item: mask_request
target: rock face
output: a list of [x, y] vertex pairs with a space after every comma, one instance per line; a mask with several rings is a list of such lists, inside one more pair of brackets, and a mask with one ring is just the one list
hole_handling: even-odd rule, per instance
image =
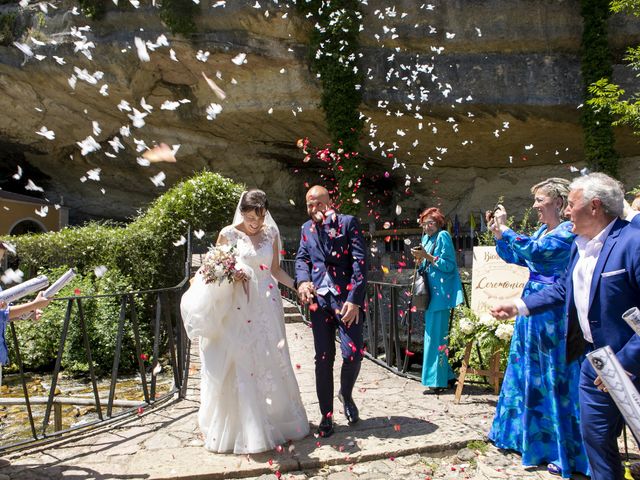
[[[102, 20], [93, 22], [71, 13], [72, 3], [55, 3], [46, 11], [24, 10], [19, 17], [28, 27], [19, 39], [45, 58], [28, 57], [13, 46], [0, 46], [0, 151], [2, 180], [9, 179], [21, 164], [24, 178], [3, 183], [5, 188], [24, 185], [28, 176], [44, 188], [47, 198], [70, 207], [71, 221], [94, 217], [126, 218], [180, 179], [206, 167], [269, 193], [275, 217], [292, 236], [304, 217], [304, 182], [317, 182], [322, 165], [304, 162], [294, 142], [305, 135], [317, 146], [329, 141], [320, 102], [320, 85], [307, 63], [307, 39], [311, 25], [283, 2], [227, 1], [225, 8], [202, 4], [197, 33], [192, 39], [169, 36], [152, 5], [119, 10], [112, 7]], [[413, 221], [417, 209], [436, 203], [448, 214], [456, 213], [463, 219], [492, 205], [502, 195], [514, 214], [530, 203], [529, 186], [548, 176], [572, 176], [568, 166], [582, 167], [580, 50], [581, 22], [579, 1], [503, 1], [441, 0], [430, 10], [426, 3], [400, 0], [392, 8], [387, 1], [370, 0], [362, 8], [364, 14], [361, 67], [365, 73], [363, 114], [370, 119], [362, 145], [368, 172], [390, 172], [391, 197], [383, 200], [382, 217], [391, 218], [397, 202], [403, 206], [401, 220]], [[623, 129], [617, 132], [623, 179], [631, 186], [640, 183], [640, 165], [637, 139]], [[138, 165], [135, 140], [153, 143], [181, 144], [175, 164]], [[618, 58], [626, 46], [640, 42], [639, 21], [618, 15], [610, 21], [611, 42]], [[150, 62], [142, 62], [135, 53], [134, 36], [154, 44], [160, 34], [167, 34], [170, 45], [149, 50]], [[120, 128], [132, 124], [129, 112], [116, 108], [124, 100], [146, 115], [142, 128], [131, 127], [131, 137], [123, 138]], [[615, 80], [632, 90], [640, 88], [631, 71], [616, 65]], [[83, 156], [77, 143], [92, 135], [102, 149]], [[218, 99], [202, 77], [203, 72], [227, 93], [226, 100]], [[207, 107], [214, 102], [223, 107], [215, 119], [207, 119]], [[116, 135], [126, 147], [116, 154], [108, 142]], [[157, 187], [148, 179], [163, 170], [165, 187]], [[161, 110], [163, 102], [187, 100], [174, 110]], [[56, 133], [51, 141], [36, 133], [44, 126]], [[100, 181], [80, 179], [99, 167]], [[18, 9], [17, 4], [0, 5], [0, 15]], [[91, 60], [78, 50], [91, 41]], [[246, 64], [237, 65], [231, 60], [245, 52]], [[198, 50], [210, 53], [204, 63], [196, 58]], [[147, 113], [141, 106], [142, 97], [154, 109]], [[73, 89], [68, 80], [73, 74], [77, 80]]]

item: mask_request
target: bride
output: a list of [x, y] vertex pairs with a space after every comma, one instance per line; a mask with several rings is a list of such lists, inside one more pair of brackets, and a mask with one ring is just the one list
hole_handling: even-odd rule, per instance
[[181, 303], [182, 318], [189, 338], [200, 337], [201, 371], [201, 402], [198, 419], [200, 428], [205, 438], [205, 448], [213, 452], [254, 453], [270, 450], [289, 440], [301, 439], [309, 433], [309, 425], [292, 367], [285, 333], [283, 307], [277, 282], [293, 289], [293, 280], [280, 267], [280, 240], [278, 228], [269, 212], [266, 194], [260, 190], [249, 190], [242, 195], [232, 224], [221, 229], [217, 244], [235, 246], [237, 258], [234, 282], [205, 283], [200, 272], [196, 274], [191, 287], [183, 296]]

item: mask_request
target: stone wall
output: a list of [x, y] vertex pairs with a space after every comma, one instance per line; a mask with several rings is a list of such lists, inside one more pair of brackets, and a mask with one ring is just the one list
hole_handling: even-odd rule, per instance
[[[152, 6], [121, 11], [111, 8], [103, 21], [91, 22], [70, 13], [71, 2], [58, 3], [46, 13], [26, 13], [30, 36], [46, 43], [43, 47], [23, 38], [43, 59], [28, 58], [14, 47], [0, 47], [0, 143], [3, 155], [0, 177], [8, 178], [21, 164], [45, 190], [48, 199], [70, 206], [72, 222], [93, 217], [126, 218], [179, 180], [205, 167], [267, 191], [272, 200], [274, 216], [291, 235], [304, 219], [304, 182], [318, 182], [320, 164], [304, 163], [294, 142], [305, 135], [319, 146], [328, 140], [321, 109], [319, 83], [308, 67], [306, 43], [310, 25], [292, 10], [277, 2], [233, 0], [222, 9], [203, 4], [194, 39], [167, 36], [179, 62], [171, 60], [167, 46], [150, 53], [151, 62], [139, 62], [133, 43], [135, 35], [152, 42], [166, 31]], [[382, 218], [392, 218], [396, 202], [404, 206], [400, 221], [412, 219], [418, 208], [438, 203], [448, 215], [457, 213], [461, 219], [492, 205], [501, 194], [514, 214], [530, 203], [528, 186], [550, 175], [571, 176], [570, 167], [582, 168], [582, 133], [579, 122], [581, 97], [580, 56], [581, 20], [578, 1], [475, 1], [451, 0], [431, 1], [435, 9], [419, 8], [427, 3], [404, 0], [395, 1], [395, 17], [388, 1], [369, 0], [364, 10], [361, 65], [366, 75], [362, 111], [373, 125], [362, 142], [368, 172], [390, 172], [393, 193], [381, 206]], [[123, 98], [139, 110], [142, 97], [155, 108], [125, 142], [127, 148], [114, 157], [104, 156], [112, 150], [107, 142], [130, 120], [116, 106]], [[137, 165], [133, 139], [181, 145], [177, 164]], [[623, 177], [629, 186], [640, 183], [638, 139], [622, 129], [618, 132], [618, 147], [623, 159]], [[619, 58], [625, 46], [640, 42], [639, 21], [620, 16], [611, 19], [611, 41]], [[70, 28], [89, 25], [92, 30], [83, 34], [96, 45], [92, 61], [75, 51]], [[99, 122], [101, 151], [83, 157], [75, 143], [93, 134], [92, 120]], [[95, 86], [79, 80], [74, 91], [67, 83], [75, 68], [105, 72]], [[221, 102], [204, 82], [203, 71], [227, 92], [227, 99]], [[634, 89], [634, 73], [618, 65], [615, 79]], [[206, 120], [206, 107], [213, 102], [220, 103], [224, 110], [213, 120]], [[163, 101], [190, 100], [174, 111], [159, 110]], [[101, 168], [100, 181], [79, 181], [88, 170]], [[164, 170], [166, 187], [155, 187], [148, 178]], [[57, 133], [52, 142], [35, 133], [43, 126]], [[239, 53], [247, 53], [247, 63], [239, 66], [230, 61]], [[205, 64], [195, 58], [198, 50], [211, 52]], [[98, 93], [102, 84], [108, 84], [108, 97]], [[64, 57], [66, 65], [58, 65], [51, 56]], [[420, 91], [429, 91], [427, 100], [420, 102]], [[393, 160], [386, 154], [395, 141]], [[16, 188], [24, 179], [3, 185]], [[405, 196], [406, 182], [414, 196]]]

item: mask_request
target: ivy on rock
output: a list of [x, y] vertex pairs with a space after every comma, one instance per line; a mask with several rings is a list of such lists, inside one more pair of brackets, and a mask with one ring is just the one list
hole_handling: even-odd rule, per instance
[[613, 118], [609, 111], [594, 107], [590, 100], [594, 94], [589, 90], [590, 85], [603, 78], [612, 78], [612, 55], [609, 47], [607, 23], [610, 16], [609, 0], [581, 0], [581, 13], [583, 17], [584, 25], [582, 39], [582, 64], [581, 68], [586, 102], [581, 118], [584, 134], [584, 140], [585, 160], [589, 169], [595, 171], [601, 171], [613, 176], [617, 176], [618, 166], [618, 155], [615, 150], [615, 140], [612, 125]]
[[316, 73], [322, 85], [321, 106], [324, 112], [329, 133], [333, 144], [331, 148], [340, 154], [341, 162], [333, 168], [342, 211], [346, 213], [357, 213], [359, 209], [356, 193], [362, 174], [362, 159], [357, 153], [364, 124], [359, 111], [359, 107], [362, 101], [362, 89], [363, 75], [358, 67], [359, 51], [359, 34], [362, 24], [362, 14], [357, 0], [297, 0], [296, 5], [298, 12], [306, 17], [314, 25], [309, 40], [309, 60], [312, 71]]

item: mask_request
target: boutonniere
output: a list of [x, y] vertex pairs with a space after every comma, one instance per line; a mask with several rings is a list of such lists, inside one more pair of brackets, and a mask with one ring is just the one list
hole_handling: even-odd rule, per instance
[[337, 228], [329, 228], [327, 231], [328, 236], [332, 239], [337, 238], [340, 236], [343, 236], [335, 229]]

